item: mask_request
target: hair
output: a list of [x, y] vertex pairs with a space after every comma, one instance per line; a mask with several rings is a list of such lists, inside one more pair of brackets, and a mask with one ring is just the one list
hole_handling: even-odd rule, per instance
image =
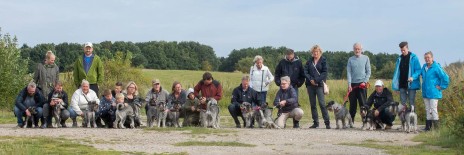
[[250, 79], [249, 75], [245, 75], [242, 77], [242, 81], [246, 80], [247, 81], [251, 80]]
[[205, 72], [203, 75], [203, 80], [212, 79], [213, 79], [213, 77], [211, 73], [209, 72]]
[[50, 60], [51, 57], [55, 57], [55, 56], [52, 51], [51, 52], [50, 50], [46, 52], [45, 58], [46, 60]]
[[291, 82], [291, 80], [289, 76], [284, 76], [283, 78], [282, 76], [280, 80], [282, 81], [285, 81], [289, 83]]
[[287, 49], [286, 51], [286, 55], [294, 54], [294, 50], [292, 49]]
[[137, 96], [138, 96], [138, 88], [135, 82], [133, 81], [129, 81], [126, 86], [124, 90], [122, 91], [127, 94], [127, 90], [130, 85], [134, 85], [135, 86], [135, 90], [134, 95]]
[[399, 46], [400, 48], [407, 47], [408, 47], [408, 42], [404, 41], [400, 43]]
[[85, 79], [83, 79], [81, 83], [81, 86], [85, 84], [90, 85], [88, 81]]
[[180, 82], [176, 81], [174, 81], [172, 85], [172, 92], [174, 92], [175, 88], [176, 85], [179, 84], [182, 86]]
[[55, 86], [63, 86], [63, 82], [58, 80], [58, 81], [55, 82]]
[[36, 88], [37, 86], [35, 82], [33, 81], [29, 82], [29, 84], [27, 86], [27, 88]]
[[254, 58], [255, 59], [252, 61], [256, 63], [259, 59], [260, 60], [264, 61], [263, 57], [259, 55], [256, 55]]
[[111, 93], [112, 90], [111, 89], [108, 89], [104, 90], [103, 94], [104, 96], [111, 95], [112, 95], [112, 91]]
[[315, 45], [311, 48], [311, 52], [314, 52], [315, 50], [319, 50], [322, 55], [322, 53], [323, 52], [320, 46], [319, 45]]
[[433, 53], [430, 51], [429, 51], [425, 53], [424, 56], [426, 55], [430, 55], [433, 59]]
[[118, 93], [117, 95], [116, 93], [115, 99], [122, 99], [120, 98], [124, 99], [125, 98], [124, 94], [120, 93]]
[[123, 86], [123, 83], [119, 81], [115, 83], [115, 86]]
[[360, 46], [362, 49], [362, 44], [358, 42], [356, 42], [353, 46], [353, 48], [357, 46]]

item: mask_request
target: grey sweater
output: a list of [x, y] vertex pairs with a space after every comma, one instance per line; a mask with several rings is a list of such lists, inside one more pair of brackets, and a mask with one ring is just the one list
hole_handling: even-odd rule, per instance
[[365, 55], [360, 55], [359, 57], [353, 56], [349, 58], [347, 65], [347, 77], [348, 85], [350, 85], [352, 83], [357, 83], [368, 82], [371, 75], [371, 70], [369, 57]]
[[34, 76], [34, 80], [37, 84], [42, 90], [42, 94], [47, 94], [44, 96], [47, 98], [49, 97], [47, 96], [52, 90], [53, 92], [55, 81], [56, 83], [59, 79], [59, 68], [56, 64], [48, 65], [44, 65], [43, 63], [39, 63], [37, 64], [37, 68], [35, 71]]

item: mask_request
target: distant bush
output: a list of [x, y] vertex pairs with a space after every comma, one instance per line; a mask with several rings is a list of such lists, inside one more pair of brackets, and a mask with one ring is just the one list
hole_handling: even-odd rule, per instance
[[448, 65], [445, 69], [448, 74], [450, 78], [450, 82], [449, 86], [447, 90], [443, 91], [443, 99], [439, 103], [439, 113], [442, 121], [445, 126], [450, 129], [451, 134], [456, 136], [459, 138], [464, 138], [464, 88], [463, 90], [464, 82], [464, 62], [456, 62]]

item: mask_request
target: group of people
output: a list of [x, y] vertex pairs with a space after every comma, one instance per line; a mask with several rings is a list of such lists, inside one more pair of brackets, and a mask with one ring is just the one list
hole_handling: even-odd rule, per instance
[[[42, 122], [41, 128], [53, 127], [51, 123], [54, 107], [61, 104], [60, 125], [66, 128], [66, 119], [71, 118], [73, 127], [77, 127], [76, 116], [83, 116], [89, 102], [94, 101], [100, 105], [96, 115], [96, 124], [100, 127], [113, 127], [117, 101], [127, 103], [134, 109], [140, 109], [145, 104], [145, 110], [152, 104], [167, 103], [168, 111], [175, 102], [181, 105], [181, 115], [184, 119], [183, 126], [200, 126], [199, 114], [201, 109], [206, 109], [205, 104], [212, 99], [220, 101], [223, 94], [221, 83], [214, 79], [211, 73], [205, 72], [202, 78], [193, 89], [183, 90], [181, 83], [176, 81], [172, 85], [171, 93], [161, 87], [161, 81], [157, 79], [152, 80], [152, 87], [143, 100], [138, 91], [136, 82], [130, 81], [123, 87], [123, 83], [117, 81], [113, 90], [109, 89], [103, 91], [101, 99], [99, 95], [99, 86], [104, 80], [104, 72], [102, 60], [93, 53], [93, 44], [88, 42], [84, 44], [84, 54], [75, 61], [73, 70], [74, 82], [77, 89], [72, 95], [70, 102], [67, 94], [63, 89], [63, 83], [59, 81], [59, 68], [54, 62], [56, 58], [52, 51], [47, 51], [44, 62], [37, 65], [33, 80], [17, 95], [14, 111], [17, 118], [18, 127], [38, 127], [38, 120], [33, 123], [24, 122], [23, 116], [31, 116]], [[268, 67], [263, 64], [264, 60], [262, 56], [255, 56], [253, 65], [250, 69], [250, 74], [242, 77], [240, 85], [233, 90], [230, 104], [228, 109], [237, 128], [243, 127], [237, 117], [241, 117], [245, 127], [245, 121], [242, 115], [241, 104], [247, 102], [257, 109], [272, 106], [279, 109], [276, 124], [281, 127], [286, 127], [285, 123], [288, 118], [293, 118], [293, 128], [300, 128], [299, 122], [304, 113], [298, 100], [298, 90], [304, 83], [309, 98], [313, 123], [309, 128], [318, 128], [320, 124], [317, 109], [318, 104], [326, 127], [330, 129], [330, 119], [326, 107], [324, 91], [328, 73], [327, 59], [323, 55], [321, 47], [315, 44], [310, 50], [312, 56], [304, 65], [291, 49], [287, 50], [285, 56], [278, 64], [273, 75]], [[399, 45], [401, 53], [397, 60], [392, 82], [392, 90], [399, 92], [401, 103], [414, 106], [416, 91], [421, 88], [420, 80], [422, 76], [422, 90], [427, 118], [425, 130], [430, 130], [433, 126], [438, 127], [438, 112], [437, 108], [438, 100], [442, 98], [441, 91], [447, 88], [450, 78], [437, 62], [433, 61], [433, 52], [427, 52], [424, 57], [426, 63], [421, 67], [418, 56], [408, 50], [408, 42], [401, 42]], [[391, 92], [380, 79], [375, 82], [375, 91], [367, 98], [367, 92], [368, 82], [371, 75], [370, 61], [368, 56], [362, 54], [362, 46], [359, 42], [353, 45], [354, 56], [349, 58], [347, 64], [347, 75], [349, 99], [350, 104], [349, 111], [354, 121], [358, 106], [374, 107], [376, 118], [387, 124], [387, 129], [391, 127], [395, 117], [387, 107], [393, 102], [393, 97]], [[273, 81], [280, 87], [271, 106], [266, 100], [269, 86]], [[136, 128], [143, 124], [140, 120], [140, 110], [135, 110], [134, 123]], [[28, 107], [35, 107], [37, 113], [31, 114]], [[124, 125], [129, 126], [132, 122], [126, 121]], [[253, 127], [253, 121], [249, 127]]]

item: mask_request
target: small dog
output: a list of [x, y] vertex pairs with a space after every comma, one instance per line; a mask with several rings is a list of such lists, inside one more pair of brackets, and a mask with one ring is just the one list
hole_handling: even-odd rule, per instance
[[245, 127], [251, 128], [252, 126], [251, 122], [253, 121], [254, 117], [254, 111], [252, 107], [252, 104], [248, 102], [245, 102], [241, 104], [240, 107], [242, 113], [242, 117], [244, 118], [246, 126]]
[[[374, 126], [373, 122], [374, 116], [372, 112], [372, 110], [371, 110], [366, 106], [361, 106], [360, 108], [360, 112], [362, 119], [363, 125], [361, 129], [364, 130], [368, 129], [371, 130], [373, 129], [373, 124]], [[366, 129], [366, 127], [369, 122], [369, 125]]]
[[[36, 118], [33, 116], [37, 114], [36, 107], [30, 107], [28, 108], [27, 108], [31, 115], [30, 116], [26, 116], [26, 123], [31, 122], [32, 125], [31, 126], [36, 124], [36, 121], [39, 121], [34, 119]], [[36, 128], [39, 126], [35, 126]]]
[[95, 113], [98, 109], [98, 103], [97, 105], [96, 101], [90, 101], [85, 111], [84, 112], [84, 118], [83, 127], [87, 128], [90, 123], [90, 127], [92, 128], [96, 127], [95, 117]]
[[402, 130], [407, 132], [408, 133], [412, 132], [417, 133], [417, 115], [414, 111], [414, 106], [410, 106], [412, 107], [409, 109], [408, 109], [406, 104], [404, 103], [405, 104], [400, 104], [398, 107], [399, 112], [398, 113], [399, 116], [402, 124]]
[[162, 102], [158, 104], [156, 109], [157, 109], [156, 113], [158, 114], [157, 117], [157, 123], [158, 127], [161, 127], [162, 124], [162, 127], [166, 127], [166, 120], [168, 113], [165, 111], [167, 110], [166, 103], [164, 102]]
[[335, 116], [336, 122], [336, 129], [340, 129], [339, 121], [341, 121], [343, 126], [341, 127], [344, 129], [348, 128], [346, 122], [347, 120], [350, 127], [351, 129], [353, 126], [353, 124], [352, 119], [346, 107], [343, 106], [333, 101], [329, 101], [331, 102], [328, 102], [327, 106], [326, 106], [329, 111], [333, 111]]
[[148, 105], [147, 112], [147, 126], [151, 128], [152, 127], [154, 126], [154, 122], [157, 118], [157, 110], [156, 106]]
[[65, 104], [61, 102], [57, 102], [53, 108], [53, 116], [55, 120], [55, 126], [59, 128], [60, 126], [61, 128], [61, 123], [60, 125], [61, 119], [61, 110], [64, 109], [64, 108], [63, 104]]
[[272, 118], [272, 111], [273, 107], [272, 109], [266, 107], [266, 108], [261, 109], [260, 112], [263, 114], [260, 114], [264, 117], [262, 118], [264, 123], [263, 122], [264, 128], [271, 129], [282, 129], [276, 124], [275, 123]]
[[220, 117], [219, 112], [220, 112], [218, 104], [216, 100], [214, 99], [208, 99], [206, 105], [206, 110], [202, 109], [200, 111], [200, 120], [203, 127], [211, 127], [217, 129], [215, 128], [220, 128], [219, 123], [220, 125]]
[[116, 107], [116, 111], [115, 113], [116, 119], [114, 123], [113, 124], [113, 128], [117, 129], [119, 125], [119, 128], [124, 129], [124, 124], [127, 118], [129, 118], [130, 122], [130, 128], [134, 128], [134, 112], [132, 107], [127, 103], [117, 103]]
[[179, 123], [180, 111], [180, 107], [181, 107], [179, 102], [175, 102], [173, 106], [172, 111], [171, 109], [168, 113], [167, 122], [168, 126], [180, 127]]

